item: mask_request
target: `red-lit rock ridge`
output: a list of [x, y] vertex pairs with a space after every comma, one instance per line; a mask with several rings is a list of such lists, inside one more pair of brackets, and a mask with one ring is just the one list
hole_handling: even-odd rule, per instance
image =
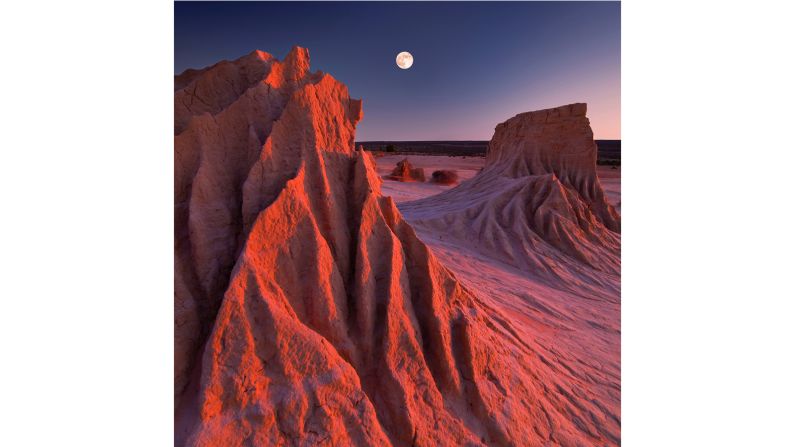
[[308, 51], [295, 47], [282, 63], [262, 51], [177, 77], [175, 99], [175, 358], [176, 444], [203, 446], [276, 445], [566, 445], [617, 444], [618, 420], [589, 389], [574, 389], [567, 380], [538, 375], [528, 340], [521, 340], [501, 312], [480, 302], [444, 268], [401, 216], [391, 199], [380, 195], [380, 182], [370, 155], [353, 149], [355, 125], [362, 117], [361, 101], [350, 99], [346, 86], [325, 73], [309, 73]]

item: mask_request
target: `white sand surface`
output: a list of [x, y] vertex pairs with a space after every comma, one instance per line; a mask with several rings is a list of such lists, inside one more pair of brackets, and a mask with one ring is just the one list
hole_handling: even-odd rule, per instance
[[[376, 158], [378, 174], [383, 177], [390, 173], [398, 162], [407, 157], [414, 167], [423, 168], [428, 179], [435, 170], [455, 170], [458, 174], [461, 182], [475, 176], [485, 164], [485, 157], [475, 157], [412, 155], [386, 155]], [[392, 196], [396, 203], [415, 200], [437, 194], [454, 186], [439, 185], [428, 182], [400, 182], [387, 179], [383, 179], [382, 192], [384, 196]], [[613, 169], [609, 166], [597, 166], [597, 172], [601, 183], [607, 195], [608, 201], [620, 211], [621, 199], [621, 167]]]
[[609, 166], [597, 166], [597, 173], [608, 200], [612, 205], [616, 207], [617, 211], [621, 212], [621, 168], [617, 166], [614, 170]]
[[[460, 182], [474, 177], [485, 164], [485, 157], [460, 157], [413, 155], [385, 155], [376, 159], [378, 174], [383, 178], [391, 172], [399, 161], [407, 157], [414, 168], [423, 168], [426, 179], [430, 179], [433, 171], [444, 169], [457, 171]], [[382, 185], [382, 193], [386, 196], [392, 196], [396, 203], [415, 200], [437, 194], [445, 190], [452, 189], [455, 185], [441, 185], [428, 182], [401, 182], [385, 179]]]

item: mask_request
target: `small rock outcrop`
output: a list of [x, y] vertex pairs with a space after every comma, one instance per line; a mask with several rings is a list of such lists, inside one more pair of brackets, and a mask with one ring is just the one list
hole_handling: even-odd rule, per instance
[[408, 158], [405, 158], [396, 164], [395, 168], [387, 178], [397, 181], [406, 182], [425, 182], [425, 177], [424, 170], [421, 168], [414, 168], [409, 161]]
[[452, 185], [458, 183], [458, 175], [456, 171], [452, 170], [437, 170], [432, 173], [431, 182], [433, 183], [445, 185]]

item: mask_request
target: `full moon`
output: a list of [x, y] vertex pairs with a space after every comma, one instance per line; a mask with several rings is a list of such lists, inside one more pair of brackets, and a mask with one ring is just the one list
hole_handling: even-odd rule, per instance
[[413, 64], [413, 56], [408, 51], [403, 51], [398, 54], [396, 58], [396, 62], [398, 66], [402, 69], [406, 69], [410, 68]]

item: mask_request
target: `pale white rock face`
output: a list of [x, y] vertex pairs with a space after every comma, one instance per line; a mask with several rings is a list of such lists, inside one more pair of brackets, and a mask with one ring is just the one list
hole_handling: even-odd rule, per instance
[[594, 283], [605, 283], [604, 274], [609, 274], [617, 290], [620, 270], [620, 218], [616, 210], [607, 200], [596, 173], [596, 147], [584, 104], [573, 104], [552, 109], [523, 113], [498, 125], [488, 147], [484, 169], [474, 178], [436, 196], [401, 205], [401, 209], [416, 227], [443, 229], [451, 236], [467, 241], [474, 241], [493, 256], [527, 271], [544, 272], [551, 278], [558, 278], [570, 269]]
[[488, 171], [499, 172], [503, 175], [516, 178], [526, 176], [552, 174], [563, 184], [573, 189], [588, 206], [602, 224], [614, 231], [620, 231], [620, 219], [614, 209], [606, 202], [603, 191], [596, 173], [597, 148], [586, 112], [587, 106], [583, 102], [550, 109], [522, 113], [496, 126], [493, 137], [488, 146], [486, 161]]

